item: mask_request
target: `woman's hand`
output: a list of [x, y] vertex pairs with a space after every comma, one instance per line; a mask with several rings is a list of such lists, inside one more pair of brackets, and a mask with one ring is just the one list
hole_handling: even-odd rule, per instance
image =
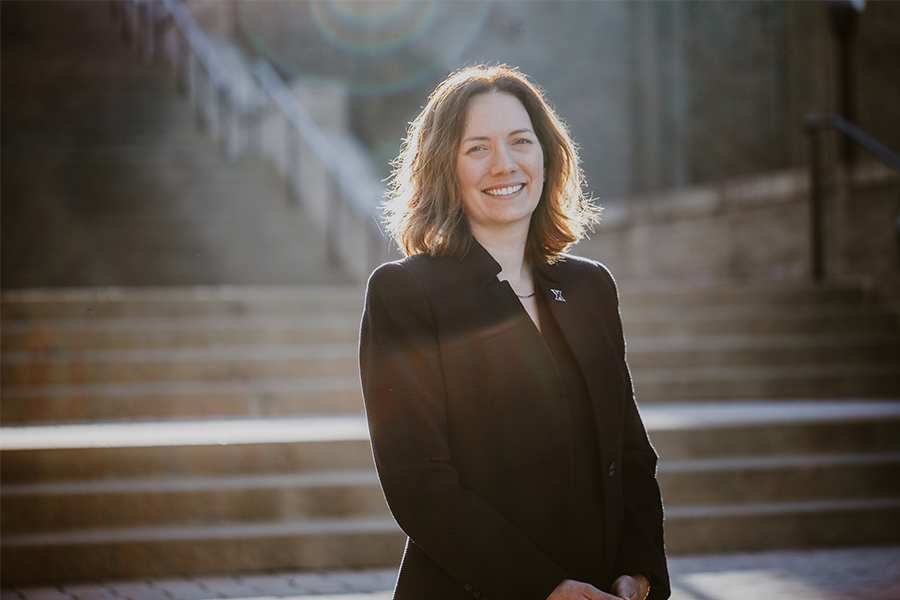
[[620, 600], [616, 597], [602, 591], [589, 584], [568, 579], [561, 582], [547, 599], [548, 600]]
[[644, 600], [649, 592], [649, 581], [642, 575], [633, 576], [624, 575], [615, 580], [612, 587], [612, 591], [620, 597], [626, 600]]

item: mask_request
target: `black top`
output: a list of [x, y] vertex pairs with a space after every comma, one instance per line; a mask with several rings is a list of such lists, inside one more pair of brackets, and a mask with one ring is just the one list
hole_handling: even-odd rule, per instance
[[601, 473], [602, 464], [593, 411], [587, 386], [574, 354], [562, 333], [543, 295], [538, 295], [540, 320], [543, 337], [564, 385], [565, 394], [570, 408], [571, 428], [574, 450], [574, 504], [572, 511], [574, 522], [579, 524], [575, 531], [582, 538], [573, 546], [583, 549], [574, 556], [570, 555], [566, 565], [571, 578], [601, 586], [601, 582], [594, 581], [599, 566], [603, 561], [603, 493]]

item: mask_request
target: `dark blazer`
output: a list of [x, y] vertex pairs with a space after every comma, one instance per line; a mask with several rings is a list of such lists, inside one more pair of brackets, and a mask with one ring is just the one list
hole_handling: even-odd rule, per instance
[[[574, 455], [569, 409], [560, 377], [538, 332], [507, 282], [497, 280], [500, 267], [485, 249], [475, 242], [465, 258], [417, 255], [378, 267], [369, 280], [360, 338], [360, 370], [374, 457], [385, 497], [396, 520], [409, 537], [394, 596], [397, 600], [481, 599], [486, 600], [544, 600], [567, 575], [566, 558], [579, 550], [574, 541], [580, 525], [571, 518]], [[604, 488], [603, 543], [605, 559], [590, 583], [606, 591], [619, 575], [641, 573], [651, 577], [651, 599], [668, 598], [669, 586], [663, 546], [662, 507], [655, 475], [657, 456], [649, 442], [633, 399], [614, 281], [605, 267], [595, 262], [569, 256], [553, 265], [541, 265], [534, 270], [536, 292], [543, 295], [581, 368], [590, 395], [600, 447]]]

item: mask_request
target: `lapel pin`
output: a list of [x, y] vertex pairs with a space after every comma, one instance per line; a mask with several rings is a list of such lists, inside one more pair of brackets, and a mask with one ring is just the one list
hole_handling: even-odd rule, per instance
[[557, 301], [564, 302], [566, 301], [563, 296], [561, 290], [553, 289], [551, 289], [551, 291], [554, 295], [554, 299]]

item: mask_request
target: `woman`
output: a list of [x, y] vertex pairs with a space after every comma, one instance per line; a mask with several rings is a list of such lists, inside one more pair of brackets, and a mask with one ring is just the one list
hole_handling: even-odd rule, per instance
[[655, 476], [656, 459], [634, 403], [613, 279], [602, 264], [562, 254], [597, 217], [584, 195], [576, 152], [565, 128], [540, 91], [519, 72], [503, 66], [465, 68], [440, 84], [410, 128], [397, 162], [387, 214], [390, 231], [408, 258], [380, 266], [370, 278], [360, 336], [360, 370], [374, 456], [384, 494], [395, 518], [409, 538], [394, 593], [395, 600], [480, 599], [484, 600], [665, 599], [670, 594], [663, 545], [661, 502]]

